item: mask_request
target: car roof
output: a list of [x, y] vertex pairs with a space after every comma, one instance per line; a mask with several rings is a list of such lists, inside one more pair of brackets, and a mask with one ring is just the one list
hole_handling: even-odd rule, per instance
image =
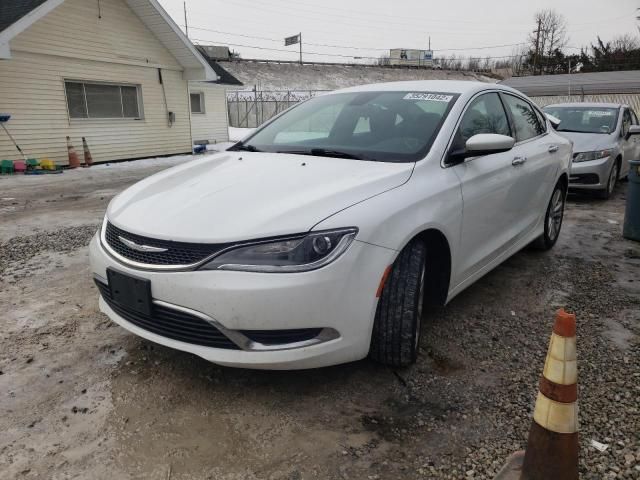
[[451, 80], [421, 80], [417, 81], [404, 81], [369, 84], [337, 90], [331, 93], [340, 93], [366, 91], [431, 92], [441, 93], [468, 94], [473, 94], [480, 91], [490, 89], [500, 90], [521, 95], [521, 93], [509, 87], [493, 83], [473, 81]]
[[561, 103], [548, 105], [543, 108], [552, 107], [572, 107], [595, 108], [618, 108], [625, 107], [628, 105], [616, 103], [592, 102], [573, 102], [569, 103]]

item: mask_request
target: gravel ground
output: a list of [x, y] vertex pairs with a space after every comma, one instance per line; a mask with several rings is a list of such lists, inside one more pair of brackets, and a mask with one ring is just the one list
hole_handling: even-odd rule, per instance
[[[34, 179], [0, 180], [0, 432], [0, 478], [244, 479], [491, 479], [511, 453], [525, 446], [555, 310], [562, 305], [578, 316], [579, 393], [581, 449], [581, 479], [640, 479], [640, 244], [621, 238], [626, 183], [620, 184], [614, 198], [606, 203], [587, 196], [571, 196], [561, 238], [555, 249], [546, 253], [524, 250], [465, 291], [445, 308], [428, 312], [419, 361], [408, 369], [392, 370], [367, 361], [305, 372], [264, 372], [218, 367], [193, 356], [155, 345], [125, 332], [97, 311], [97, 293], [90, 281], [86, 245], [98, 226], [108, 200], [125, 186], [163, 167], [123, 168]], [[609, 445], [603, 453], [590, 446], [591, 439]]]

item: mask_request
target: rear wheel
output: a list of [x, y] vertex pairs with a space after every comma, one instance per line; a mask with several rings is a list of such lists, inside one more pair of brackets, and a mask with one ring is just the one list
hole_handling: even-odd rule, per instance
[[614, 190], [619, 177], [620, 168], [620, 164], [619, 160], [616, 160], [613, 165], [608, 179], [606, 188], [598, 191], [598, 197], [604, 199], [609, 199], [611, 196]]
[[544, 224], [544, 232], [532, 245], [541, 250], [550, 250], [555, 244], [559, 236], [563, 220], [566, 197], [566, 187], [562, 182], [558, 182], [554, 189], [553, 193], [546, 212]]
[[377, 306], [371, 342], [370, 357], [374, 360], [389, 366], [400, 367], [414, 363], [417, 357], [419, 348], [424, 298], [425, 273], [426, 269], [426, 245], [422, 240], [414, 239], [400, 253], [393, 265], [385, 284]]

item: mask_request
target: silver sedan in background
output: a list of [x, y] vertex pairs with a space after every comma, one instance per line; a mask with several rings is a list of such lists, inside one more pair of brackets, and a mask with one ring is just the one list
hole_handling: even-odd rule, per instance
[[567, 103], [550, 105], [544, 108], [544, 112], [562, 121], [557, 128], [557, 132], [574, 142], [574, 154], [569, 188], [595, 190], [600, 197], [606, 199], [610, 197], [618, 180], [625, 177], [629, 170], [629, 160], [640, 159], [640, 125], [635, 112], [627, 105], [608, 103]]

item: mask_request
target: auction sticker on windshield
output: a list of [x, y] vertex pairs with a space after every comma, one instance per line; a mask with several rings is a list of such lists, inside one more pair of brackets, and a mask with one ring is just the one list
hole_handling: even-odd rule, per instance
[[423, 100], [443, 102], [449, 102], [453, 99], [453, 95], [449, 95], [428, 93], [416, 92], [412, 92], [404, 96], [403, 99], [408, 100]]

